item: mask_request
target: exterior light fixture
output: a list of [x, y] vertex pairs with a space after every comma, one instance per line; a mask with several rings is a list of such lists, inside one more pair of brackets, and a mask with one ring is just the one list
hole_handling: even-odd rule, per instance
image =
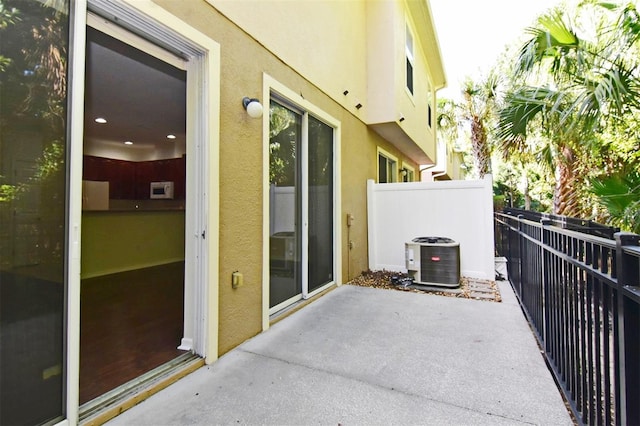
[[125, 141], [124, 144], [127, 145], [133, 145], [133, 142], [131, 141]]
[[250, 117], [255, 118], [260, 118], [263, 114], [263, 108], [258, 99], [254, 98], [244, 97], [242, 101], [244, 107]]
[[96, 123], [103, 124], [107, 123], [107, 120], [105, 118], [101, 117], [98, 117], [94, 120]]
[[168, 139], [176, 139], [176, 136], [173, 134], [169, 134], [165, 137]]

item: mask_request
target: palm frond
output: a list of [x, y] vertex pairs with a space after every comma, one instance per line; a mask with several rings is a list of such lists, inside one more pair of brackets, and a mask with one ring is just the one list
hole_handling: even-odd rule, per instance
[[538, 18], [537, 27], [531, 27], [526, 30], [532, 37], [526, 42], [521, 49], [516, 66], [516, 72], [520, 74], [531, 71], [535, 66], [541, 64], [544, 60], [549, 59], [552, 61], [552, 69], [559, 70], [563, 67], [563, 58], [566, 59], [569, 51], [576, 50], [580, 47], [580, 40], [571, 26], [571, 25], [563, 20], [563, 15], [560, 10], [556, 9]]
[[640, 38], [640, 15], [634, 4], [627, 4], [623, 9], [618, 20], [617, 27], [622, 30], [622, 32], [625, 37], [625, 44], [630, 47], [634, 45]]
[[610, 2], [606, 2], [602, 1], [604, 2], [594, 2], [594, 4], [605, 9], [613, 11], [617, 9], [621, 6], [617, 3]]
[[591, 191], [597, 198], [599, 203], [605, 207], [612, 218], [629, 230], [634, 232], [638, 232], [640, 224], [637, 220], [640, 213], [640, 172], [622, 170], [612, 175], [603, 176], [596, 178], [590, 180]]
[[545, 144], [541, 150], [537, 152], [535, 156], [539, 164], [542, 165], [544, 170], [550, 173], [554, 171], [555, 163], [555, 158], [554, 147], [549, 144]]
[[505, 98], [504, 107], [500, 110], [499, 115], [497, 133], [498, 137], [502, 142], [502, 149], [521, 149], [527, 134], [530, 123], [540, 114], [545, 113], [550, 107], [553, 108], [557, 101], [558, 93], [548, 88], [532, 87], [525, 86], [509, 94]]
[[501, 82], [501, 76], [495, 72], [491, 72], [485, 80], [483, 80], [483, 89], [489, 98], [494, 98], [497, 96], [499, 87]]
[[582, 132], [590, 132], [601, 123], [602, 118], [619, 119], [624, 116], [626, 110], [640, 108], [640, 83], [633, 72], [624, 68], [624, 63], [611, 68], [581, 79], [577, 83], [580, 88], [572, 102], [562, 111], [561, 124], [568, 126], [578, 126]]

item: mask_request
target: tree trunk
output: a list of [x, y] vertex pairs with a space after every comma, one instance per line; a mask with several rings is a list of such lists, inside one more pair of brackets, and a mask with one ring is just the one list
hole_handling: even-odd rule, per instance
[[560, 155], [556, 162], [556, 180], [554, 192], [554, 204], [553, 213], [557, 215], [574, 216], [578, 216], [578, 206], [576, 201], [575, 186], [575, 182], [576, 178], [573, 172], [573, 168], [575, 160], [574, 152], [569, 146], [562, 146], [560, 149]]
[[490, 152], [487, 140], [486, 131], [480, 117], [476, 116], [471, 116], [471, 132], [472, 152], [479, 180], [480, 179], [491, 172], [490, 161]]
[[531, 210], [531, 198], [529, 188], [529, 180], [527, 176], [526, 175], [526, 170], [525, 173], [525, 181], [524, 194], [525, 210]]

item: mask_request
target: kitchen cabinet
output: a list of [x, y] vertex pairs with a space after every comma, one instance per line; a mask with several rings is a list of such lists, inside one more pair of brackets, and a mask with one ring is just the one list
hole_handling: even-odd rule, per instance
[[186, 167], [186, 157], [149, 161], [138, 162], [91, 156], [85, 155], [83, 161], [83, 180], [92, 181], [109, 181], [109, 198], [116, 200], [149, 200], [150, 183], [158, 181], [174, 181], [174, 199], [181, 200], [185, 199]]

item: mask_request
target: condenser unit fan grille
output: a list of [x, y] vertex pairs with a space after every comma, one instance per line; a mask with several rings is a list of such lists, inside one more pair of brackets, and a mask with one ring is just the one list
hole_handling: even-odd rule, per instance
[[421, 266], [420, 277], [420, 281], [425, 282], [448, 284], [453, 285], [458, 285], [460, 278], [459, 251], [459, 246], [446, 247], [422, 245], [420, 248], [420, 260]]
[[449, 238], [443, 237], [416, 237], [409, 243], [405, 243], [405, 257], [407, 270], [414, 280], [415, 284], [455, 287], [459, 286], [460, 280], [460, 251], [458, 243]]

